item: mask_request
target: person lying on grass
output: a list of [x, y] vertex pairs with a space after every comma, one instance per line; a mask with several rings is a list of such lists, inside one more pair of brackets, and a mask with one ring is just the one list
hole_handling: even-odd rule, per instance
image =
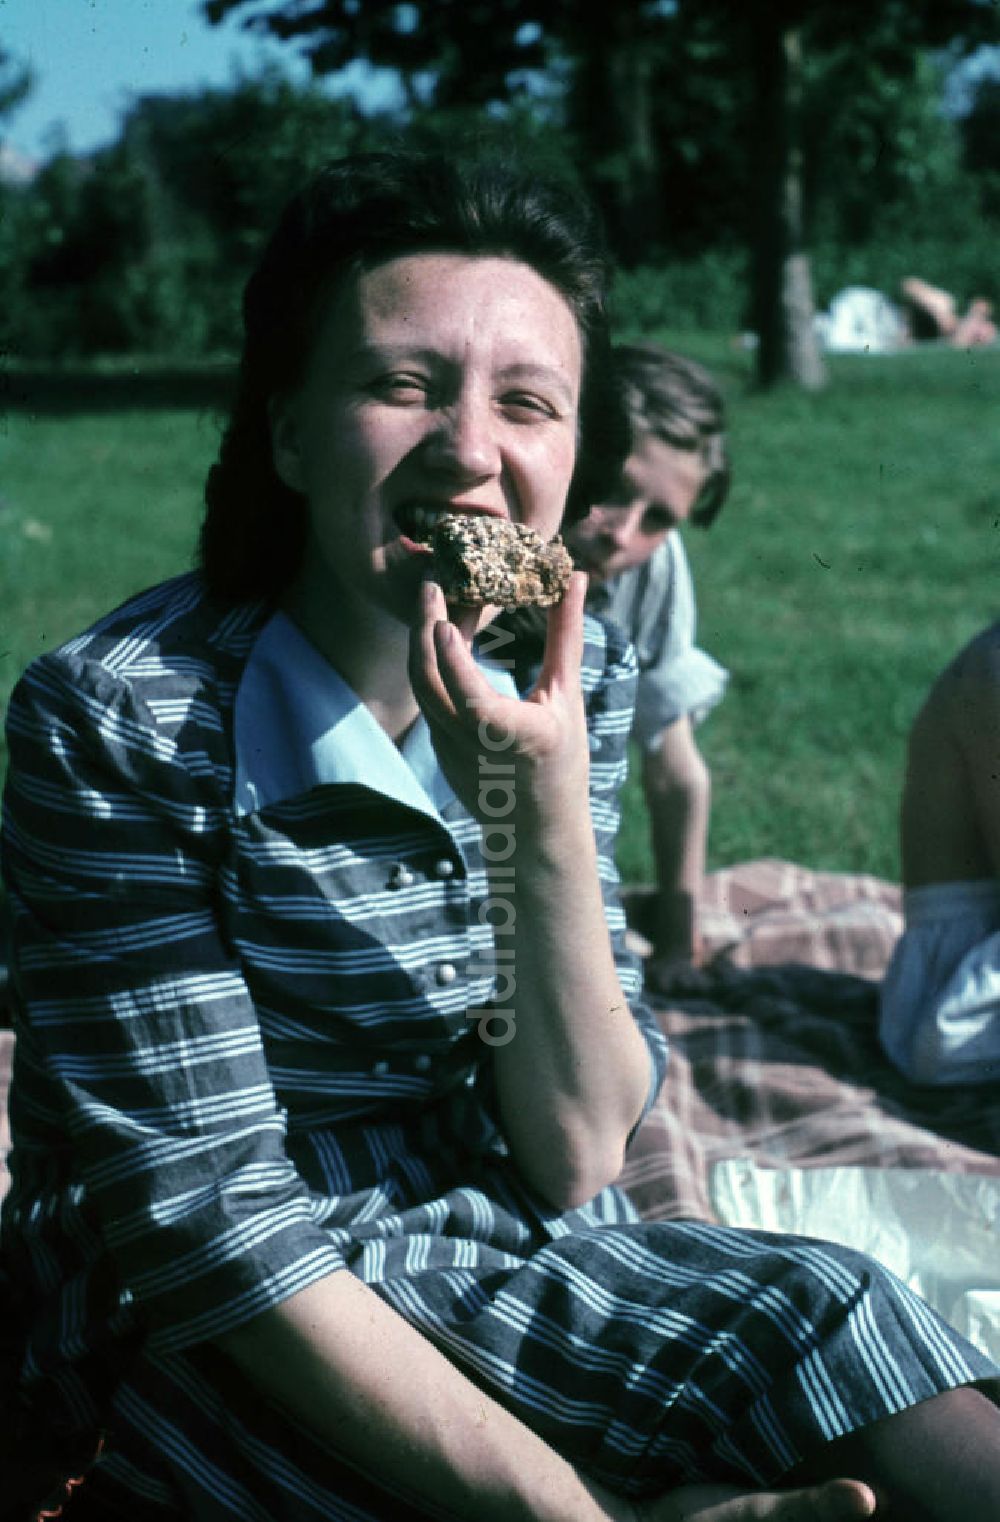
[[1000, 1412], [989, 1397], [1000, 1372], [876, 1262], [831, 1244], [689, 1223], [645, 1224], [614, 1184], [628, 1140], [654, 1096], [666, 1055], [625, 945], [611, 862], [634, 686], [634, 659], [618, 631], [585, 615], [586, 577], [577, 573], [549, 615], [542, 664], [526, 681], [492, 607], [448, 608], [425, 537], [443, 512], [528, 525], [546, 540], [615, 480], [628, 440], [608, 371], [605, 266], [590, 214], [575, 192], [508, 168], [395, 152], [334, 161], [294, 198], [247, 284], [241, 386], [208, 490], [200, 570], [142, 593], [27, 671], [12, 702], [3, 864], [14, 916], [17, 1063], [12, 1086], [12, 1182], [1, 1219], [7, 1325], [21, 1337], [17, 1430], [70, 1459], [99, 1428], [105, 1445], [71, 1503], [102, 1517], [297, 1522], [475, 1518], [482, 1522], [830, 1522], [873, 1515], [986, 1522], [1000, 1516]]

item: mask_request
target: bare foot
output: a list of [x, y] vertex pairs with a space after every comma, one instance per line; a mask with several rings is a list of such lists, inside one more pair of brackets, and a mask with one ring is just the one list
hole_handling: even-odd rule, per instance
[[640, 1503], [636, 1508], [637, 1522], [852, 1522], [873, 1516], [877, 1501], [870, 1488], [861, 1482], [847, 1479], [837, 1479], [818, 1486], [786, 1491], [748, 1492], [727, 1486], [705, 1485], [684, 1486], [653, 1502]]

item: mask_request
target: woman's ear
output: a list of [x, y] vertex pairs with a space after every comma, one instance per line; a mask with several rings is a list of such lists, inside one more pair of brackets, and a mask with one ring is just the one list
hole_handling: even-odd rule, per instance
[[276, 473], [283, 484], [297, 492], [304, 492], [299, 424], [294, 399], [286, 396], [270, 398], [268, 406], [272, 459]]

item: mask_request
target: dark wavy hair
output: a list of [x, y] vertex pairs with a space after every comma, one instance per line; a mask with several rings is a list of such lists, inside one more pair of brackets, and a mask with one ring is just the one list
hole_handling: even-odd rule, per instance
[[271, 456], [269, 402], [295, 388], [304, 373], [322, 309], [344, 279], [406, 254], [432, 251], [510, 257], [531, 267], [561, 293], [577, 318], [583, 353], [579, 452], [566, 506], [567, 521], [579, 516], [611, 489], [630, 446], [628, 424], [612, 365], [606, 303], [609, 266], [596, 214], [570, 185], [539, 178], [506, 162], [402, 151], [354, 155], [328, 163], [289, 203], [246, 286], [243, 301], [244, 341], [236, 395], [217, 461], [208, 474], [200, 546], [201, 567], [211, 594], [225, 601], [277, 596], [297, 574], [306, 541], [305, 500], [277, 477]]

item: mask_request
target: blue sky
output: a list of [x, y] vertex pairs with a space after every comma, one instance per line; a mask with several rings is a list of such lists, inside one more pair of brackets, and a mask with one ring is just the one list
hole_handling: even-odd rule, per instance
[[51, 151], [53, 128], [63, 129], [70, 150], [81, 153], [114, 139], [121, 114], [135, 94], [181, 91], [207, 84], [229, 84], [237, 67], [252, 73], [267, 60], [279, 61], [294, 78], [308, 77], [291, 48], [250, 38], [231, 17], [226, 24], [211, 28], [202, 18], [197, 0], [0, 0], [0, 45], [17, 59], [33, 66], [36, 86], [26, 103], [7, 122], [5, 139], [14, 150], [36, 159]]

